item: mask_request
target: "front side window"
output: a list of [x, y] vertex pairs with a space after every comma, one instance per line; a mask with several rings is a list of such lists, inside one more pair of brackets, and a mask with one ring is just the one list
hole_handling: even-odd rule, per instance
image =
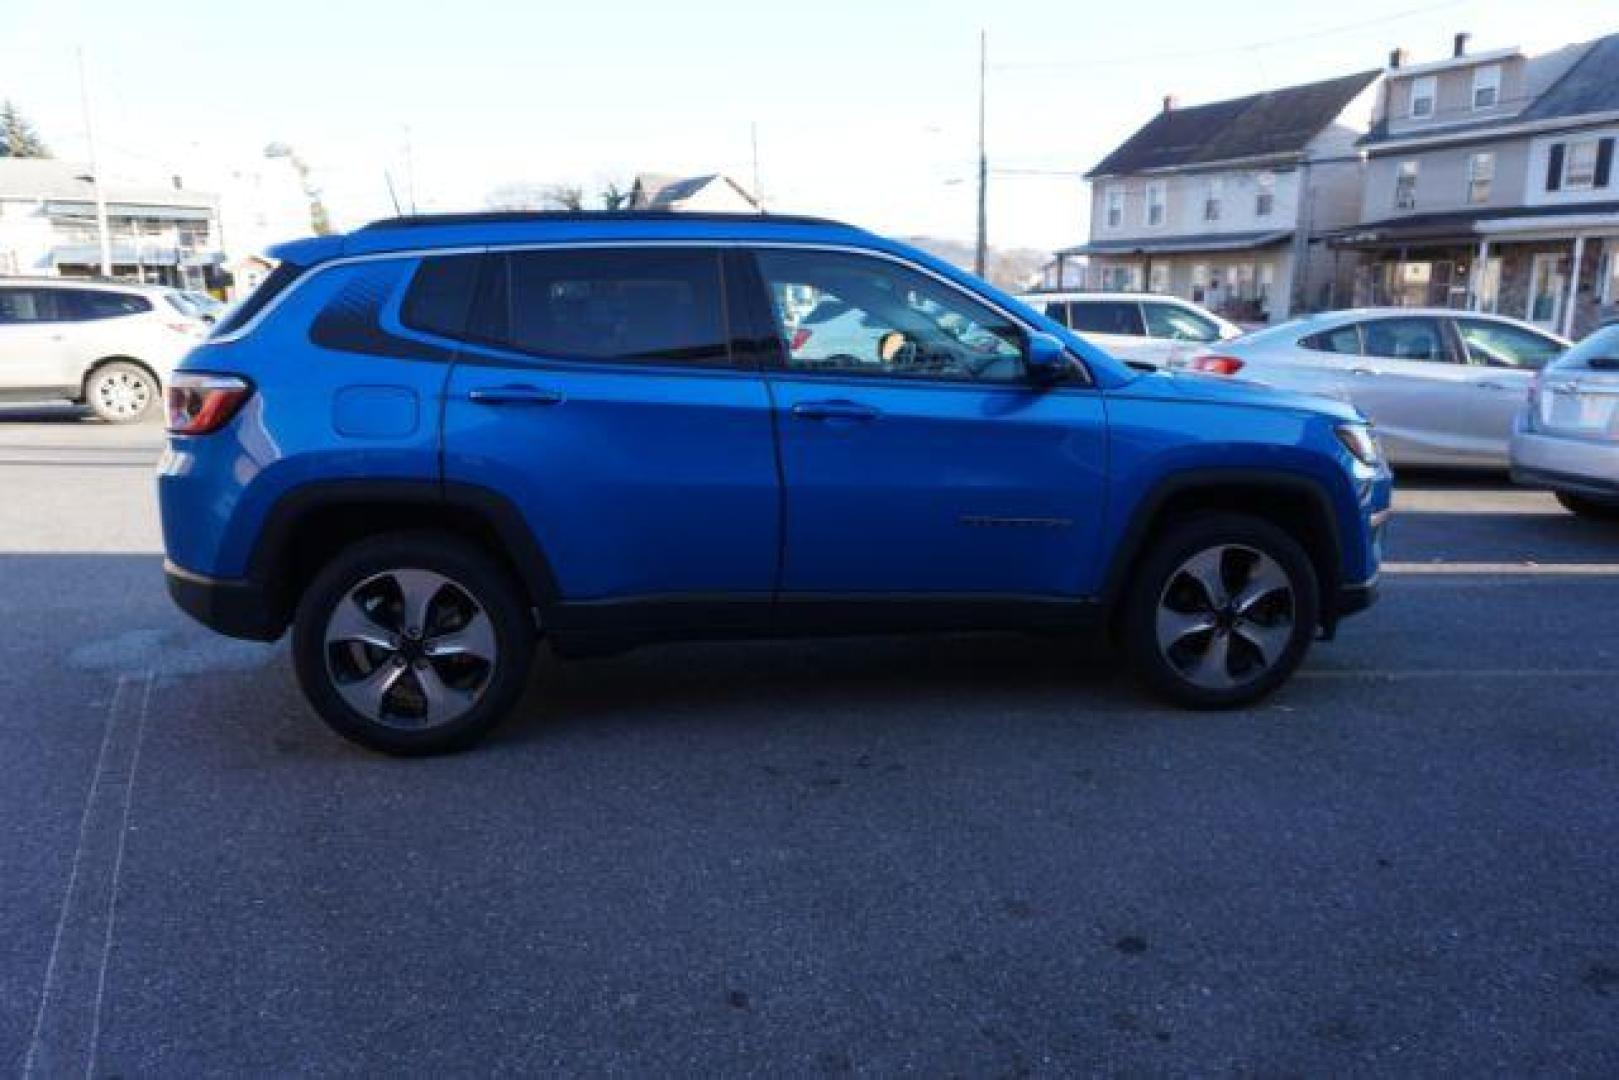
[[1502, 68], [1498, 65], [1489, 65], [1476, 69], [1473, 79], [1473, 109], [1483, 109], [1492, 107], [1499, 104]]
[[1468, 202], [1475, 204], [1489, 203], [1495, 167], [1495, 155], [1491, 153], [1475, 153], [1470, 156], [1468, 168]]
[[1415, 161], [1406, 161], [1399, 164], [1396, 178], [1394, 204], [1396, 209], [1411, 209], [1416, 207], [1416, 191], [1419, 172], [1419, 163]]
[[0, 288], [0, 324], [8, 324], [71, 321], [74, 317], [67, 299], [69, 290], [21, 288]]
[[1487, 366], [1539, 370], [1563, 353], [1563, 346], [1555, 340], [1512, 325], [1489, 320], [1458, 318], [1456, 323], [1471, 362]]
[[1140, 337], [1146, 335], [1139, 303], [1132, 301], [1081, 301], [1071, 305], [1071, 327], [1076, 331]]
[[1452, 358], [1446, 345], [1442, 326], [1437, 319], [1423, 317], [1376, 319], [1361, 325], [1365, 355], [1390, 359], [1437, 362], [1451, 362]]
[[1585, 139], [1567, 144], [1564, 162], [1563, 188], [1569, 190], [1590, 190], [1594, 185], [1599, 147], [1597, 139]]
[[883, 259], [835, 252], [763, 249], [756, 256], [770, 295], [788, 369], [1003, 383], [1023, 381], [1024, 334], [1009, 318], [955, 288], [916, 270]]
[[1142, 304], [1147, 331], [1150, 337], [1186, 342], [1209, 343], [1219, 340], [1220, 335], [1218, 326], [1210, 320], [1178, 305], [1152, 302]]
[[1434, 76], [1425, 76], [1414, 79], [1411, 85], [1411, 93], [1409, 115], [1413, 118], [1426, 118], [1434, 115], [1437, 83]]
[[721, 277], [720, 252], [708, 249], [633, 248], [518, 251], [506, 256], [505, 310], [492, 319], [504, 343], [523, 352], [559, 359], [725, 365], [730, 359]]
[[1166, 214], [1167, 194], [1165, 185], [1161, 182], [1157, 182], [1148, 185], [1146, 191], [1147, 195], [1146, 206], [1146, 225], [1151, 226], [1159, 226], [1164, 223]]

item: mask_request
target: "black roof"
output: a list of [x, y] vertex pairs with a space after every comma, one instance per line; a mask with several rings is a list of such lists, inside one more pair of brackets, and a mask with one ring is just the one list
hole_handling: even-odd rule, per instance
[[1471, 210], [1415, 214], [1359, 224], [1338, 231], [1330, 238], [1333, 243], [1343, 245], [1472, 236], [1477, 235], [1474, 226], [1482, 221], [1546, 217], [1553, 218], [1619, 215], [1619, 200], [1582, 203], [1565, 203], [1539, 206], [1479, 208]]
[[417, 214], [377, 220], [362, 226], [360, 232], [441, 226], [543, 222], [618, 221], [668, 221], [672, 219], [699, 221], [827, 225], [841, 225], [845, 223], [812, 216], [755, 213], [751, 212], [675, 212], [667, 210], [598, 211], [501, 211]]
[[1314, 83], [1263, 92], [1241, 98], [1160, 112], [1087, 174], [1095, 177], [1300, 152], [1379, 76], [1380, 71], [1372, 70]]
[[1571, 117], [1589, 113], [1619, 110], [1619, 32], [1594, 41], [1581, 58], [1556, 82], [1515, 119], [1525, 121]]

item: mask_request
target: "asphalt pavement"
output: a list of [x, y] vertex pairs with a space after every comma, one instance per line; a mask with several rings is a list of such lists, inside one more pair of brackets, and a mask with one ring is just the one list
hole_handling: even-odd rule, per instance
[[1106, 656], [1065, 640], [957, 637], [665, 646], [587, 662], [542, 661], [519, 716], [472, 754], [404, 762], [362, 752], [329, 734], [298, 698], [285, 649], [217, 639], [171, 608], [162, 587], [151, 473], [159, 429], [106, 428], [65, 411], [0, 415], [0, 1070], [54, 1075], [601, 1073], [804, 1074], [1615, 1074], [1619, 1053], [1619, 530], [1585, 523], [1499, 478], [1422, 477], [1401, 486], [1382, 603], [1316, 650], [1296, 682], [1258, 709], [1201, 716], [1157, 707]]

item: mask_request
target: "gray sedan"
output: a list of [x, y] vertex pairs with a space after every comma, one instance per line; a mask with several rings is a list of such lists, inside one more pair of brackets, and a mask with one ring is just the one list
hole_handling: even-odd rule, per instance
[[1569, 348], [1569, 341], [1517, 320], [1486, 314], [1439, 309], [1352, 309], [1298, 319], [1226, 342], [1174, 366], [1213, 375], [1232, 376], [1350, 401], [1373, 421], [1388, 458], [1396, 464], [1506, 467], [1514, 418], [1526, 399], [1534, 374]]

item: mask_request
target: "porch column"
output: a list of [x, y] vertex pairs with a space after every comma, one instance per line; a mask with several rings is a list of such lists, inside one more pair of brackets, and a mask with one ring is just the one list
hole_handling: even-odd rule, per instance
[[1584, 234], [1575, 236], [1573, 256], [1567, 296], [1563, 311], [1560, 332], [1565, 337], [1570, 337], [1578, 294], [1578, 288], [1581, 271], [1585, 240]]
[[1469, 311], [1483, 311], [1482, 292], [1486, 278], [1490, 246], [1488, 237], [1483, 237], [1479, 242], [1470, 284]]

